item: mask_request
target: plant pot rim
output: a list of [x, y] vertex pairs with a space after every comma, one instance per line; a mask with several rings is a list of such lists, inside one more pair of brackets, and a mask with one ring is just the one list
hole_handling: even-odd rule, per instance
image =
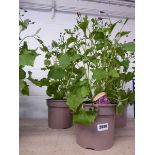
[[58, 100], [50, 99], [46, 99], [47, 106], [50, 107], [63, 108], [68, 108], [67, 104], [66, 103], [67, 100], [63, 99], [65, 100]]
[[48, 101], [55, 101], [56, 102], [67, 101], [67, 99], [59, 99], [49, 98], [45, 100]]
[[[98, 108], [97, 112], [97, 116], [102, 116], [115, 115], [116, 105], [114, 104], [96, 104], [98, 105], [95, 104], [94, 106], [97, 110]], [[84, 104], [83, 108], [87, 110], [87, 109], [92, 107], [92, 104]]]
[[96, 104], [97, 107], [115, 107], [117, 105], [115, 104]]
[[[113, 107], [117, 105], [118, 104], [93, 104], [95, 107]], [[89, 103], [85, 104], [85, 102], [83, 102], [85, 106], [89, 105], [87, 106], [92, 105], [91, 103]]]

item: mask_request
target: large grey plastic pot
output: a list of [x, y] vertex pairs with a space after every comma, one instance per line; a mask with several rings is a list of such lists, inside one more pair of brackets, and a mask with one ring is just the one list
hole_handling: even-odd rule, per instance
[[127, 108], [126, 106], [122, 114], [116, 114], [115, 123], [115, 127], [118, 128], [122, 128], [126, 126], [127, 122]]
[[66, 100], [59, 100], [47, 99], [48, 113], [48, 124], [49, 128], [58, 129], [63, 129], [68, 128], [72, 126], [72, 114], [69, 109], [66, 103]]
[[[115, 105], [111, 104], [105, 104], [101, 105], [98, 105], [98, 113], [96, 119], [94, 123], [90, 125], [85, 125], [77, 124], [76, 127], [76, 138], [77, 144], [78, 144], [82, 147], [89, 149], [100, 151], [101, 150], [105, 150], [111, 148], [114, 142], [115, 121]], [[85, 105], [88, 107], [91, 105]]]

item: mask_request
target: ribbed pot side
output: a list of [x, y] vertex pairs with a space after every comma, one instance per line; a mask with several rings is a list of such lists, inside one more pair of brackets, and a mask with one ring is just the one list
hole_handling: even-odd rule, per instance
[[[99, 110], [95, 121], [93, 124], [89, 125], [83, 125], [77, 124], [76, 127], [76, 138], [77, 144], [78, 144], [82, 147], [89, 149], [100, 151], [101, 150], [105, 150], [111, 148], [114, 142], [115, 121], [115, 105], [111, 104], [106, 104], [108, 105], [100, 105], [98, 106], [98, 110]], [[88, 104], [87, 106], [89, 106]]]
[[66, 100], [59, 100], [47, 99], [48, 113], [48, 124], [49, 128], [58, 129], [63, 129], [68, 128], [72, 126], [72, 114], [69, 109], [66, 103]]
[[120, 114], [116, 114], [115, 123], [115, 127], [118, 128], [122, 128], [126, 126], [127, 122], [127, 108], [126, 106], [122, 114], [118, 115]]

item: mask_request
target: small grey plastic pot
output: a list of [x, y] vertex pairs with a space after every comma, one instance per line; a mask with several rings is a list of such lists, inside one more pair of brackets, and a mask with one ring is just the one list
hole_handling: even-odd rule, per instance
[[122, 114], [116, 114], [115, 121], [115, 127], [118, 128], [122, 128], [126, 126], [127, 122], [127, 106], [126, 106]]
[[49, 128], [58, 129], [63, 129], [68, 128], [72, 126], [72, 114], [68, 107], [66, 103], [66, 100], [61, 100], [47, 99], [46, 102], [47, 100], [48, 112], [48, 126]]
[[[93, 124], [89, 125], [86, 125], [76, 124], [76, 141], [81, 147], [98, 151], [103, 150], [110, 149], [113, 145], [114, 141], [115, 123], [115, 117], [116, 105], [112, 104], [104, 104], [100, 105], [96, 105], [98, 109], [97, 117], [96, 118]], [[88, 108], [92, 106], [90, 104], [86, 104], [85, 103], [84, 108]]]

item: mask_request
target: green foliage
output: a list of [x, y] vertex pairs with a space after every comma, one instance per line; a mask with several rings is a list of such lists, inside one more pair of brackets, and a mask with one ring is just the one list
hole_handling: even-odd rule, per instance
[[38, 37], [37, 35], [40, 31], [42, 29], [38, 29], [34, 34], [29, 36], [30, 35], [22, 37], [22, 32], [26, 30], [27, 30], [28, 26], [31, 24], [29, 19], [22, 20], [20, 16], [19, 25], [20, 31], [19, 36], [20, 40], [19, 45], [19, 84], [20, 88], [19, 88], [22, 94], [25, 95], [29, 95], [29, 89], [28, 85], [26, 81], [27, 77], [26, 76], [26, 71], [25, 73], [24, 68], [25, 66], [29, 66], [33, 67], [34, 63], [34, 62], [36, 58], [39, 54], [37, 54], [37, 48], [35, 49], [31, 49], [28, 47], [28, 43], [27, 43], [26, 39], [31, 37], [32, 38], [36, 39], [34, 40], [39, 40], [41, 43], [41, 41]]
[[25, 49], [21, 51], [21, 54], [19, 54], [19, 65], [22, 66], [33, 66], [34, 61], [38, 55], [36, 52], [36, 50]]
[[67, 39], [67, 45], [68, 45], [72, 43], [77, 41], [77, 39], [75, 37], [71, 37]]
[[108, 74], [104, 69], [98, 68], [94, 70], [93, 71], [93, 78], [99, 81], [103, 79], [106, 79], [108, 75]]
[[83, 98], [80, 91], [75, 91], [75, 93], [72, 93], [68, 94], [67, 99], [67, 103], [70, 109], [74, 112], [76, 112], [77, 108], [82, 104], [83, 100]]
[[[135, 93], [131, 90], [126, 93], [125, 88], [126, 83], [131, 81], [134, 77], [134, 72], [128, 72], [130, 65], [130, 57], [133, 56], [134, 46], [134, 42], [127, 43], [121, 44], [119, 42], [122, 37], [126, 37], [131, 33], [128, 31], [123, 31], [123, 26], [127, 23], [128, 19], [116, 21], [115, 23], [110, 22], [105, 23], [93, 18], [89, 21], [86, 15], [83, 19], [81, 16], [77, 19], [77, 23], [73, 29], [74, 30], [66, 30], [67, 34], [71, 34], [71, 39], [76, 37], [76, 44], [73, 39], [74, 46], [81, 56], [79, 60], [83, 63], [85, 70], [82, 77], [79, 78], [80, 80], [72, 83], [71, 89], [68, 90], [68, 105], [74, 113], [74, 122], [77, 123], [87, 124], [91, 124], [96, 116], [92, 117], [87, 114], [91, 111], [86, 112], [81, 106], [84, 100], [92, 100], [92, 96], [99, 92], [103, 91], [107, 92], [109, 99], [110, 97], [111, 102], [117, 104], [117, 112], [122, 113], [127, 103], [134, 99], [133, 94]], [[122, 24], [122, 28], [116, 34], [115, 38], [111, 40], [111, 36], [115, 27], [118, 24]], [[87, 86], [83, 87], [79, 86], [82, 80], [88, 80]], [[65, 66], [69, 66], [69, 58], [66, 58], [64, 61], [68, 59]], [[84, 35], [78, 33], [79, 31], [83, 31]], [[94, 90], [95, 94], [92, 94], [91, 90]], [[70, 33], [74, 31], [74, 33]]]
[[110, 70], [108, 74], [110, 77], [114, 78], [118, 78], [119, 76], [119, 74], [117, 70]]
[[19, 77], [20, 81], [21, 79], [25, 79], [26, 75], [26, 73], [20, 66], [19, 71]]
[[[134, 56], [134, 42], [124, 43], [125, 44], [120, 43], [120, 39], [129, 35], [131, 33], [128, 31], [123, 31], [123, 28], [129, 19], [121, 20], [112, 23], [109, 18], [109, 22], [101, 21], [95, 18], [88, 20], [87, 16], [83, 17], [79, 16], [75, 25], [72, 29], [65, 29], [63, 33], [60, 33], [60, 37], [58, 41], [52, 41], [52, 49], [49, 50], [42, 40], [38, 40], [41, 45], [41, 49], [45, 54], [45, 62], [44, 60], [45, 67], [42, 69], [48, 72], [47, 77], [41, 80], [33, 79], [31, 75], [29, 75], [29, 80], [40, 87], [47, 86], [46, 92], [48, 96], [51, 96], [55, 99], [62, 99], [67, 98], [67, 104], [73, 113], [73, 119], [74, 123], [87, 124], [93, 123], [96, 117], [96, 110], [87, 110], [83, 108], [84, 101], [91, 101], [92, 105], [93, 96], [102, 91], [106, 91], [111, 102], [117, 104], [117, 112], [122, 113], [127, 104], [132, 102], [134, 99], [134, 92], [130, 90], [125, 91], [125, 87], [126, 83], [131, 81], [134, 77], [134, 72], [130, 71], [129, 73], [130, 65], [130, 58]], [[113, 39], [112, 38], [113, 31], [118, 24], [122, 24], [120, 31], [118, 31]], [[67, 34], [67, 37], [64, 35]]]
[[68, 67], [70, 64], [70, 56], [66, 53], [62, 55], [61, 55], [59, 59], [58, 58], [60, 66], [64, 68]]
[[[84, 69], [81, 67], [77, 67], [76, 65], [81, 58], [81, 55], [77, 53], [76, 49], [74, 47], [70, 47], [71, 42], [72, 43], [76, 44], [76, 37], [72, 37], [72, 36], [66, 40], [64, 40], [64, 37], [65, 33], [60, 33], [60, 38], [58, 42], [54, 41], [52, 41], [52, 45], [51, 50], [49, 50], [42, 40], [38, 39], [41, 46], [40, 48], [44, 53], [45, 51], [45, 58], [44, 63], [45, 67], [41, 70], [47, 71], [48, 73], [47, 77], [40, 80], [36, 79], [33, 79], [31, 75], [29, 75], [29, 80], [34, 84], [40, 87], [44, 86], [48, 86], [46, 91], [47, 95], [52, 97], [55, 99], [63, 99], [67, 97], [67, 91], [72, 83], [76, 77], [81, 78], [83, 75]], [[67, 32], [68, 33], [72, 35], [72, 33], [70, 33], [70, 30], [66, 30]], [[85, 88], [85, 94], [87, 93]]]
[[65, 74], [65, 73], [64, 69], [58, 66], [52, 66], [49, 68], [50, 70], [48, 74], [48, 78], [50, 78], [56, 80], [62, 80], [64, 78]]
[[91, 111], [93, 110], [87, 111], [86, 111], [82, 109], [81, 110], [73, 115], [73, 122], [76, 124], [82, 124], [87, 125], [91, 124], [95, 121], [96, 115], [96, 111]]
[[123, 113], [123, 112], [125, 108], [125, 104], [122, 103], [124, 102], [118, 101], [117, 103], [116, 110], [117, 114], [119, 114]]
[[128, 51], [134, 52], [135, 50], [135, 43], [133, 42], [128, 42], [130, 43], [125, 43], [122, 45], [125, 50]]
[[90, 96], [90, 90], [88, 80], [86, 79], [82, 80], [76, 79], [73, 82], [72, 80], [72, 85], [68, 88], [68, 92], [69, 92], [67, 96], [67, 103], [69, 107], [73, 112], [77, 112], [77, 108], [78, 109], [81, 104], [82, 106], [82, 104], [85, 99], [85, 98]]
[[36, 85], [40, 87], [44, 86], [48, 86], [49, 84], [49, 80], [46, 78], [42, 78], [41, 80], [33, 79], [32, 76], [32, 72], [30, 71], [27, 73], [29, 74], [28, 79], [29, 80]]
[[22, 21], [21, 19], [19, 22], [20, 32], [21, 32], [27, 29], [27, 28], [29, 24], [29, 19], [26, 19]]
[[29, 89], [27, 83], [23, 80], [19, 80], [19, 84], [21, 93], [24, 95], [29, 95]]
[[118, 32], [116, 35], [116, 37], [121, 37], [126, 36], [131, 32], [127, 31], [120, 31], [122, 32]]
[[46, 59], [44, 62], [45, 67], [46, 66], [50, 66], [51, 63], [50, 60]]
[[53, 40], [52, 43], [52, 47], [58, 47], [58, 46], [57, 42]]
[[82, 97], [84, 98], [89, 95], [90, 92], [88, 91], [90, 91], [88, 87], [84, 86], [82, 86], [80, 91], [82, 92], [80, 92]]
[[84, 33], [85, 36], [86, 34], [86, 30], [88, 26], [89, 20], [88, 22], [88, 17], [86, 16], [83, 18], [84, 19], [78, 22], [78, 26], [81, 28]]
[[133, 80], [134, 76], [134, 73], [132, 72], [128, 72], [127, 74], [126, 72], [125, 78], [125, 82], [129, 82], [129, 81]]
[[65, 94], [65, 90], [59, 90], [60, 84], [60, 82], [56, 81], [54, 81], [50, 83], [51, 84], [47, 86], [47, 88], [46, 92], [48, 96], [51, 96], [55, 99], [59, 100], [60, 99], [64, 99]]

